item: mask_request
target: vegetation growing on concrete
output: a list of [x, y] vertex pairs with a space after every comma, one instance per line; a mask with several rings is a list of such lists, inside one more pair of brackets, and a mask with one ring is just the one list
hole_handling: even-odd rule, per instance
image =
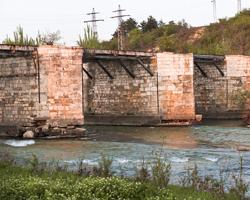
[[17, 28], [17, 30], [13, 32], [14, 38], [15, 39], [12, 39], [7, 35], [5, 40], [1, 42], [3, 43], [1, 44], [14, 45], [24, 45], [29, 46], [48, 45], [53, 45], [57, 44], [58, 41], [62, 39], [61, 33], [58, 29], [56, 32], [51, 32], [48, 30], [46, 30], [46, 33], [42, 33], [42, 34], [38, 31], [37, 37], [35, 39], [26, 35], [25, 37], [23, 29], [20, 25]]
[[242, 90], [239, 89], [233, 92], [233, 93], [229, 95], [229, 98], [233, 103], [236, 107], [244, 111], [245, 112], [243, 118], [243, 124], [250, 124], [250, 92], [247, 88], [243, 88]]
[[101, 43], [98, 40], [98, 39], [93, 32], [89, 25], [88, 24], [86, 29], [84, 29], [84, 34], [83, 39], [80, 34], [79, 36], [79, 40], [77, 40], [78, 47], [79, 46], [84, 48], [88, 48], [101, 49], [102, 47]]

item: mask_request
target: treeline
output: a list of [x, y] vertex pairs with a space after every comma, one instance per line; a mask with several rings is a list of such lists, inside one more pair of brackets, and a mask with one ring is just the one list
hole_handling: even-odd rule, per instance
[[[227, 18], [219, 19], [219, 23], [212, 23], [208, 26], [200, 27], [193, 27], [191, 26], [183, 20], [176, 23], [173, 21], [168, 22], [167, 24], [162, 21], [157, 22], [157, 20], [151, 16], [148, 17], [147, 21], [144, 21], [139, 24], [134, 19], [130, 18], [123, 22], [122, 26], [124, 31], [124, 41], [126, 50], [141, 51], [152, 51], [159, 52], [166, 51], [178, 53], [188, 53], [211, 54], [216, 54], [220, 55], [233, 54], [250, 55], [250, 9], [246, 9], [232, 18]], [[112, 40], [101, 42], [102, 48], [113, 49], [117, 49], [117, 32], [114, 32]]]
[[[166, 23], [161, 20], [159, 22], [152, 16], [150, 16], [139, 24], [135, 19], [130, 18], [122, 22], [122, 26], [124, 37], [124, 50], [140, 51], [159, 52], [168, 51], [166, 52], [185, 53], [212, 54], [223, 55], [237, 54], [250, 56], [250, 9], [245, 9], [234, 17], [219, 19], [219, 23], [212, 23], [208, 26], [200, 27], [192, 27], [184, 20], [178, 22], [170, 21]], [[48, 30], [44, 35], [39, 33], [35, 39], [29, 38], [23, 34], [23, 30], [20, 25], [14, 33], [14, 41], [7, 37], [2, 43], [4, 44], [23, 45], [48, 45], [59, 44], [58, 41], [62, 38], [59, 31], [50, 33]], [[107, 41], [101, 41], [97, 38], [95, 36], [90, 27], [88, 26], [82, 37], [79, 34], [79, 38], [76, 42], [78, 45], [84, 48], [107, 49], [117, 50], [118, 46], [118, 36], [117, 31], [114, 32], [111, 39]]]

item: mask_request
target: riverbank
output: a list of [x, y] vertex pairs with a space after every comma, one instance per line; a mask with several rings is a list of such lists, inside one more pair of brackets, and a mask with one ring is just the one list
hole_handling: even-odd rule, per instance
[[[192, 188], [187, 188], [175, 185], [169, 185], [165, 187], [159, 187], [151, 181], [136, 180], [131, 178], [124, 178], [116, 176], [110, 176], [106, 177], [103, 175], [99, 177], [97, 176], [84, 176], [76, 172], [72, 172], [64, 171], [63, 168], [49, 169], [43, 170], [42, 165], [41, 165], [35, 170], [34, 166], [36, 165], [35, 160], [32, 160], [33, 167], [27, 167], [15, 165], [9, 162], [3, 161], [0, 162], [0, 174], [1, 178], [0, 182], [0, 199], [4, 200], [11, 199], [87, 199], [91, 200], [96, 199], [148, 199], [152, 200], [156, 199], [173, 200], [180, 200], [187, 199], [192, 200], [197, 199], [214, 199], [217, 194], [206, 192], [202, 192]], [[220, 199], [231, 200], [236, 200], [241, 198], [228, 194], [224, 194]]]

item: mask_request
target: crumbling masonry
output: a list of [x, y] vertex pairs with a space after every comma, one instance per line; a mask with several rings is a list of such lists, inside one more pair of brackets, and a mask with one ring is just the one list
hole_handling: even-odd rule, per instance
[[246, 56], [215, 56], [188, 54], [130, 52], [126, 51], [95, 50], [83, 49], [79, 47], [44, 46], [35, 47], [25, 46], [0, 45], [0, 125], [4, 126], [13, 125], [21, 126], [22, 132], [31, 127], [38, 135], [50, 132], [56, 135], [81, 135], [83, 131], [78, 127], [84, 124], [84, 116], [86, 124], [119, 125], [156, 125], [162, 122], [171, 121], [190, 121], [195, 119], [196, 113], [208, 118], [238, 118], [242, 116], [242, 112], [233, 105], [228, 96], [237, 89], [250, 88], [250, 58]]

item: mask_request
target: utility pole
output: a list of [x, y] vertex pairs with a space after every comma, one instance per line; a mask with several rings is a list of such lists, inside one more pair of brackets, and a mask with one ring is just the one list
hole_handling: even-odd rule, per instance
[[120, 6], [119, 4], [118, 10], [112, 11], [114, 12], [118, 12], [118, 16], [114, 16], [110, 18], [118, 18], [118, 50], [124, 50], [123, 40], [123, 36], [122, 23], [122, 17], [131, 16], [129, 15], [122, 15], [122, 11], [125, 11], [125, 9], [121, 9]]
[[92, 30], [94, 34], [95, 37], [98, 38], [98, 35], [96, 22], [99, 21], [105, 21], [103, 19], [97, 20], [96, 19], [96, 14], [99, 14], [99, 12], [95, 12], [95, 10], [93, 7], [93, 12], [91, 13], [87, 13], [87, 15], [92, 15], [92, 20], [87, 21], [83, 21], [85, 22], [83, 23], [92, 22]]
[[238, 13], [242, 12], [241, 11], [241, 0], [238, 0]]
[[212, 0], [211, 2], [213, 2], [213, 13], [214, 23], [218, 22], [217, 21], [217, 15], [216, 11], [217, 13], [216, 8], [216, 0]]

